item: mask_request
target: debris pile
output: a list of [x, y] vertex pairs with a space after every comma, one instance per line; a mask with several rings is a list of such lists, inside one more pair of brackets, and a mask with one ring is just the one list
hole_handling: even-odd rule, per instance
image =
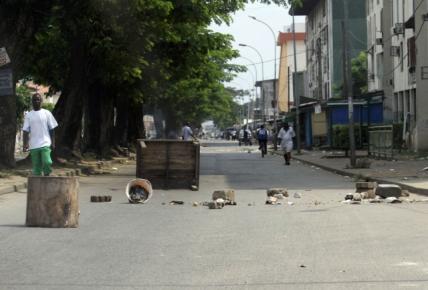
[[226, 189], [224, 190], [215, 190], [212, 195], [212, 201], [208, 202], [203, 202], [202, 205], [206, 206], [210, 209], [222, 209], [224, 206], [229, 205], [237, 205], [236, 201], [235, 200], [235, 191], [231, 189]]
[[271, 188], [266, 191], [267, 197], [265, 204], [270, 205], [278, 205], [282, 204], [281, 200], [282, 200], [289, 196], [288, 194], [288, 190], [285, 188]]
[[375, 182], [356, 182], [356, 193], [349, 193], [345, 195], [345, 200], [342, 201], [342, 203], [351, 204], [361, 204], [362, 200], [366, 200], [370, 203], [383, 203], [381, 202], [390, 203], [402, 203], [401, 197], [409, 197], [410, 195], [409, 191], [405, 190], [402, 190], [400, 186], [393, 184], [378, 184]]

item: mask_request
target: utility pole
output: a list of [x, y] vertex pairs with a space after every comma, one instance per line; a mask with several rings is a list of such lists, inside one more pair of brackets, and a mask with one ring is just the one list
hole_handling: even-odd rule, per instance
[[354, 168], [356, 164], [355, 147], [354, 121], [353, 114], [353, 90], [352, 85], [351, 66], [349, 58], [349, 47], [347, 35], [348, 15], [348, 0], [343, 0], [344, 8], [344, 19], [342, 22], [343, 53], [344, 79], [343, 85], [344, 89], [344, 93], [348, 100], [348, 115], [349, 137], [350, 161], [351, 168]]
[[297, 63], [296, 42], [296, 38], [294, 10], [294, 6], [292, 6], [292, 24], [293, 40], [293, 44], [294, 66], [294, 74], [292, 78], [293, 90], [293, 96], [296, 108], [296, 138], [297, 154], [301, 154], [301, 150], [300, 129], [300, 96], [297, 96], [296, 91], [296, 85], [295, 78], [297, 74]]

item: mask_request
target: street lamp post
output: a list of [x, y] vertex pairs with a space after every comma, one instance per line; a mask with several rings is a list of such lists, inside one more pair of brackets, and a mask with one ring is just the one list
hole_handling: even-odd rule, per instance
[[268, 25], [265, 21], [260, 20], [253, 16], [248, 16], [252, 19], [266, 26], [272, 33], [274, 41], [274, 70], [273, 91], [273, 102], [272, 106], [274, 110], [274, 127], [275, 133], [273, 137], [274, 137], [274, 150], [277, 150], [277, 136], [278, 132], [277, 127], [277, 100], [276, 79], [276, 53], [277, 41], [275, 33], [271, 27], [272, 26]]
[[250, 64], [254, 67], [255, 71], [255, 78], [254, 87], [255, 93], [255, 97], [254, 101], [251, 97], [252, 103], [252, 112], [253, 126], [253, 130], [254, 128], [254, 122], [255, 118], [254, 114], [255, 104], [258, 97], [257, 86], [256, 88], [256, 83], [258, 79], [258, 73], [256, 65], [253, 63], [251, 59], [241, 56], [240, 57], [242, 58], [250, 62], [248, 63]]
[[[262, 83], [264, 80], [264, 62], [262, 56], [258, 50], [252, 46], [243, 43], [239, 43], [239, 46], [246, 47], [247, 47], [254, 50], [259, 56], [261, 61], [262, 69]], [[263, 107], [262, 114], [263, 124], [266, 120], [265, 113], [265, 94], [262, 86], [262, 92], [261, 90], [262, 95], [262, 99]]]

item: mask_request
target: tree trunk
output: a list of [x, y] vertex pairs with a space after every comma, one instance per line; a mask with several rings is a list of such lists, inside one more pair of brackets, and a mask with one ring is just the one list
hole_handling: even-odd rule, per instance
[[[15, 93], [11, 95], [7, 96], [1, 96], [0, 107], [0, 167], [6, 167], [10, 168], [15, 166], [15, 145], [17, 128], [16, 127], [16, 100]], [[15, 92], [15, 88], [15, 84], [13, 84], [13, 92]]]
[[26, 221], [26, 226], [49, 227], [78, 227], [79, 213], [78, 193], [79, 187], [78, 179], [75, 177], [48, 177], [32, 176], [28, 178], [27, 206]]
[[56, 105], [53, 113], [59, 125], [56, 131], [56, 147], [55, 154], [64, 157], [70, 157], [76, 150], [80, 155], [80, 136], [82, 132], [83, 101], [87, 95], [87, 87], [86, 68], [84, 58], [84, 49], [81, 41], [75, 39], [71, 53], [71, 57], [72, 61], [69, 74], [66, 80], [63, 92], [60, 97]]
[[129, 115], [129, 102], [130, 102], [129, 98], [122, 96], [116, 96], [116, 121], [114, 130], [115, 130], [114, 136], [113, 145], [117, 146], [118, 145], [124, 147], [128, 147], [128, 137]]
[[135, 144], [136, 139], [141, 139], [145, 138], [145, 132], [143, 118], [143, 105], [140, 103], [134, 103], [130, 108], [129, 113], [130, 111], [130, 120], [128, 128], [129, 128], [128, 135], [128, 140], [131, 144]]
[[95, 152], [100, 157], [107, 157], [110, 153], [112, 143], [114, 108], [114, 99], [106, 92], [110, 91], [101, 85], [92, 86], [91, 92], [85, 102], [85, 132], [84, 139], [85, 151]]

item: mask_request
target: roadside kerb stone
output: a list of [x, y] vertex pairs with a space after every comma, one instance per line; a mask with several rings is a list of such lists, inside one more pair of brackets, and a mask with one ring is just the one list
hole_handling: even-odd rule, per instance
[[13, 185], [8, 185], [10, 186], [1, 187], [0, 190], [0, 195], [5, 194], [7, 194], [15, 192], [15, 186]]
[[405, 184], [398, 182], [378, 178], [364, 175], [362, 175], [359, 173], [354, 173], [351, 171], [347, 171], [338, 169], [331, 167], [318, 163], [306, 160], [295, 155], [293, 155], [293, 159], [301, 162], [308, 165], [313, 165], [318, 167], [324, 170], [340, 175], [345, 176], [356, 177], [360, 177], [364, 179], [372, 182], [376, 182], [379, 184], [383, 183], [386, 184], [394, 184], [398, 185], [403, 189], [407, 190], [413, 193], [421, 195], [428, 196], [428, 189], [415, 187]]

